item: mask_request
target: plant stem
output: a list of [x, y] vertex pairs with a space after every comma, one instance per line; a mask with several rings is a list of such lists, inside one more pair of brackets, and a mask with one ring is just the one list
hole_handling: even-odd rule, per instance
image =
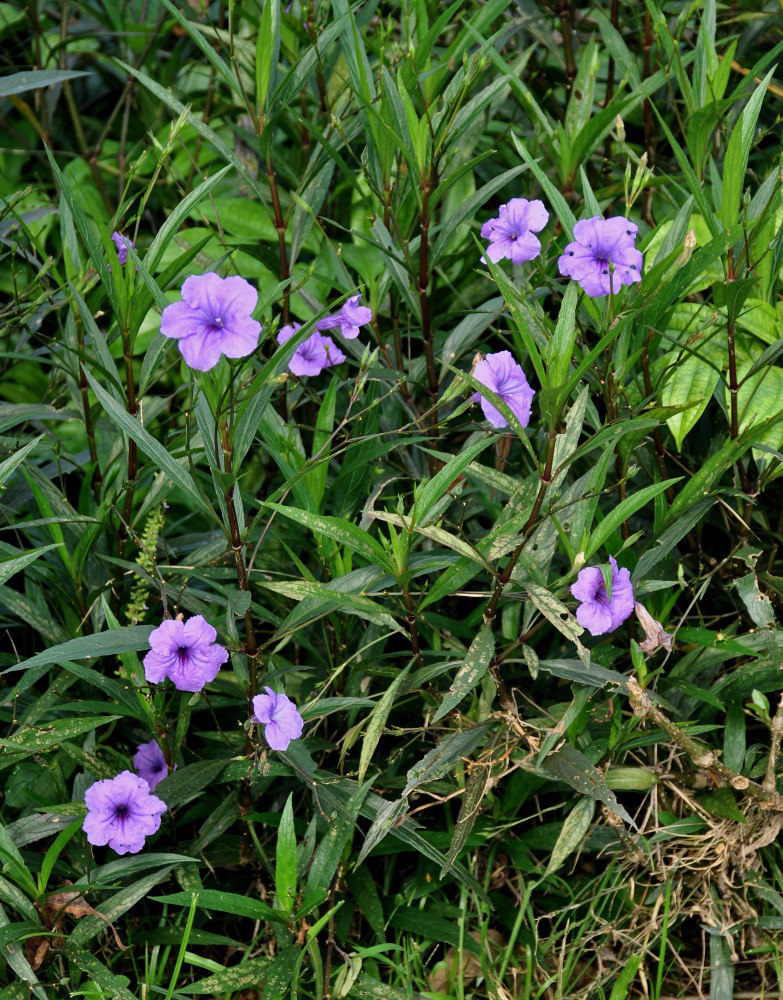
[[[656, 141], [656, 130], [653, 112], [649, 98], [645, 98], [643, 102], [643, 115], [645, 150], [647, 154], [647, 165], [653, 170], [655, 163]], [[643, 48], [643, 79], [646, 83], [652, 74], [652, 66], [651, 53], [653, 42], [652, 22], [649, 8], [646, 7]], [[653, 189], [650, 185], [645, 191], [644, 198], [643, 218], [650, 226], [654, 225], [652, 217], [652, 203]]]
[[572, 42], [572, 34], [571, 15], [568, 0], [561, 0], [556, 13], [561, 23], [565, 64], [567, 94], [570, 94], [577, 71]]
[[[421, 314], [422, 334], [424, 344], [430, 402], [428, 423], [431, 447], [437, 447], [438, 439], [438, 408], [439, 382], [435, 364], [432, 333], [430, 306], [428, 294], [429, 281], [428, 264], [429, 202], [432, 186], [432, 173], [427, 173], [422, 179], [421, 235], [419, 257], [419, 273], [417, 290]], [[430, 476], [434, 475], [437, 470], [437, 460], [432, 456], [428, 456], [428, 461]]]
[[[769, 790], [734, 771], [717, 758], [714, 752], [704, 745], [697, 742], [685, 733], [656, 706], [647, 692], [643, 691], [635, 678], [630, 677], [627, 682], [630, 704], [636, 716], [641, 719], [649, 718], [657, 726], [667, 734], [671, 740], [684, 750], [696, 766], [707, 770], [730, 785], [734, 789], [745, 792], [748, 796], [758, 803], [777, 810], [783, 810], [783, 798], [773, 789]], [[783, 728], [783, 716], [780, 724]]]
[[552, 480], [552, 471], [557, 433], [556, 428], [553, 424], [549, 432], [544, 470], [541, 475], [540, 487], [530, 515], [523, 529], [521, 542], [512, 553], [507, 564], [498, 574], [493, 592], [484, 611], [483, 620], [485, 625], [490, 625], [494, 618], [499, 600], [505, 587], [508, 583], [524, 547], [537, 522], [546, 492]]
[[[266, 161], [267, 171], [274, 216], [274, 224], [278, 235], [280, 276], [282, 280], [286, 280], [290, 277], [286, 245], [286, 225], [283, 217], [276, 179], [271, 157], [271, 151], [268, 147]], [[287, 286], [283, 294], [283, 324], [290, 324], [290, 288]]]
[[[661, 477], [664, 481], [669, 478], [662, 438], [660, 430], [657, 426], [653, 431], [654, 448], [656, 460]], [[649, 345], [654, 335], [650, 332], [647, 343], [644, 348], [641, 355], [642, 369], [645, 391], [645, 396], [649, 399], [653, 399], [653, 390], [650, 372]], [[665, 491], [666, 500], [670, 505], [674, 502], [675, 496], [673, 487], [669, 486]]]
[[[229, 524], [230, 543], [234, 557], [238, 586], [241, 591], [250, 593], [249, 579], [244, 554], [244, 545], [240, 532], [234, 504], [235, 483], [232, 481], [224, 491], [224, 496]], [[244, 614], [245, 632], [245, 649], [249, 662], [250, 681], [249, 686], [249, 702], [258, 692], [258, 649], [254, 629], [251, 609], [248, 607]], [[220, 433], [224, 472], [230, 477], [232, 473], [232, 456], [233, 450], [227, 421], [220, 421]]]
[[[118, 530], [118, 557], [123, 560], [127, 540], [132, 510], [133, 499], [138, 468], [137, 447], [136, 443], [133, 439], [129, 439], [128, 444], [127, 467], [127, 483], [125, 499], [121, 521]], [[122, 338], [127, 400], [127, 411], [135, 421], [138, 416], [138, 412], [133, 369], [130, 332], [123, 322]]]

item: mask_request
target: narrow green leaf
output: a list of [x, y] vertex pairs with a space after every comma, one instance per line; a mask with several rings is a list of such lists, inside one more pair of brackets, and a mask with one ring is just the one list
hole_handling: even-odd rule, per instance
[[627, 519], [646, 504], [668, 488], [681, 481], [682, 477], [676, 477], [637, 490], [627, 497], [611, 510], [591, 534], [589, 541], [584, 550], [585, 560], [589, 560], [604, 544], [620, 526]]
[[[199, 908], [207, 910], [247, 917], [254, 920], [286, 923], [283, 914], [262, 901], [255, 898], [217, 890], [198, 890]], [[194, 893], [183, 891], [157, 897], [150, 897], [152, 901], [185, 907], [190, 907]]]
[[159, 442], [146, 431], [139, 421], [135, 419], [105, 391], [89, 372], [85, 370], [87, 380], [107, 413], [118, 426], [134, 440], [142, 451], [184, 492], [197, 508], [203, 511], [215, 522], [220, 523], [219, 518], [210, 504], [197, 488], [189, 474]]
[[490, 626], [483, 625], [473, 640], [463, 663], [436, 713], [433, 717], [433, 723], [442, 718], [462, 701], [478, 684], [487, 672], [495, 650], [494, 636]]
[[583, 798], [577, 802], [566, 818], [551, 853], [544, 875], [549, 876], [559, 869], [569, 855], [582, 847], [595, 812], [595, 801], [591, 798]]
[[426, 524], [427, 514], [447, 490], [462, 474], [469, 464], [491, 444], [498, 440], [498, 436], [493, 434], [482, 441], [477, 442], [461, 451], [447, 462], [431, 479], [416, 487], [414, 494], [415, 499], [414, 506], [416, 525]]
[[288, 914], [292, 912], [296, 897], [297, 881], [297, 848], [293, 814], [293, 792], [287, 800], [281, 816], [278, 830], [276, 846], [275, 885], [277, 900], [283, 912]]
[[581, 794], [601, 802], [633, 829], [637, 829], [635, 822], [625, 809], [621, 805], [601, 774], [584, 754], [566, 742], [562, 747], [547, 757], [542, 764], [543, 769], [558, 779], [564, 782]]
[[4, 77], [0, 83], [0, 97], [4, 98], [16, 94], [60, 84], [64, 81], [88, 75], [86, 72], [73, 70], [35, 70], [16, 73]]
[[579, 641], [579, 636], [583, 633], [584, 629], [565, 605], [546, 589], [526, 581], [524, 586], [531, 601], [535, 606], [557, 630], [575, 645], [579, 656], [586, 668], [590, 663], [590, 651]]
[[469, 764], [459, 815], [452, 836], [445, 862], [440, 872], [440, 878], [444, 877], [464, 846], [479, 814], [482, 801], [489, 785], [492, 769], [492, 764], [481, 761], [474, 761]]
[[369, 783], [357, 788], [346, 803], [344, 811], [331, 818], [327, 829], [314, 854], [308, 871], [306, 896], [310, 896], [320, 891], [328, 890], [342, 858], [344, 850], [355, 830], [362, 805], [371, 787]]
[[64, 660], [88, 659], [119, 654], [123, 652], [145, 650], [149, 650], [149, 636], [154, 626], [138, 625], [115, 630], [111, 630], [69, 640], [39, 653], [18, 664], [6, 669], [3, 674], [23, 670], [41, 665], [59, 663]]
[[721, 219], [725, 230], [733, 237], [740, 235], [735, 230], [738, 221], [749, 156], [753, 143], [756, 125], [766, 91], [775, 70], [774, 66], [759, 84], [733, 127], [726, 150], [722, 174], [723, 179], [721, 209]]
[[410, 666], [408, 665], [397, 675], [385, 691], [383, 696], [368, 717], [360, 756], [358, 772], [358, 782], [363, 782], [381, 736], [389, 714], [395, 703], [399, 691], [406, 679]]
[[232, 165], [227, 165], [206, 178], [177, 203], [175, 207], [157, 232], [144, 257], [144, 265], [150, 274], [154, 273], [166, 249], [172, 241], [172, 237], [178, 230], [193, 208], [209, 195], [213, 188], [215, 188], [232, 169]]
[[263, 505], [272, 509], [308, 528], [317, 536], [321, 534], [332, 539], [358, 553], [374, 565], [394, 574], [395, 566], [380, 543], [361, 528], [343, 518], [321, 515], [271, 502], [267, 502]]

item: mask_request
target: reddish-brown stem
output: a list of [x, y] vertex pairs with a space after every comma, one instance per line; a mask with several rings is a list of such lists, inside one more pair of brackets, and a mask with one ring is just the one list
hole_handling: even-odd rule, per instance
[[[429, 295], [429, 287], [430, 281], [428, 255], [428, 241], [430, 221], [429, 214], [429, 200], [432, 188], [432, 176], [428, 173], [422, 178], [422, 201], [420, 231], [419, 272], [417, 290], [420, 308], [422, 329], [430, 402], [429, 411], [429, 424], [430, 446], [437, 447], [438, 437], [438, 408], [439, 382], [435, 363]], [[437, 462], [434, 456], [428, 456], [429, 471], [431, 476], [437, 471]]]
[[[669, 478], [665, 458], [663, 442], [660, 430], [657, 426], [653, 431], [654, 452], [660, 475], [664, 481]], [[649, 352], [648, 347], [653, 335], [649, 333], [647, 344], [643, 349], [641, 357], [645, 394], [648, 400], [653, 400], [653, 390], [650, 372]], [[667, 500], [670, 505], [674, 502], [675, 494], [672, 486], [666, 488], [665, 495]]]
[[[227, 512], [230, 543], [234, 558], [239, 591], [250, 593], [249, 579], [244, 554], [244, 545], [239, 528], [234, 501], [235, 486], [233, 482], [223, 491]], [[258, 650], [252, 618], [252, 612], [249, 607], [244, 614], [245, 634], [245, 650], [248, 656], [250, 680], [249, 701], [258, 693]], [[224, 472], [230, 477], [232, 471], [232, 447], [227, 422], [221, 422], [220, 433]]]
[[570, 93], [577, 71], [572, 42], [571, 12], [569, 6], [568, 0], [561, 0], [558, 7], [557, 15], [560, 20], [563, 40], [563, 46], [565, 62], [566, 84], [567, 92]]
[[[643, 103], [643, 114], [645, 149], [647, 156], [647, 165], [651, 170], [655, 164], [656, 140], [657, 142], [655, 122], [650, 100], [646, 98]], [[645, 20], [643, 50], [643, 78], [646, 82], [652, 74], [652, 60], [651, 53], [653, 42], [652, 20], [649, 7], [645, 11]], [[653, 225], [652, 212], [652, 202], [653, 188], [649, 187], [645, 190], [643, 216], [648, 225]]]
[[[118, 543], [118, 557], [123, 560], [131, 517], [136, 478], [138, 469], [137, 446], [133, 439], [129, 439], [128, 444], [127, 467], [127, 482], [125, 498], [121, 520], [117, 533]], [[133, 419], [137, 419], [138, 413], [133, 368], [130, 334], [127, 329], [122, 329], [122, 336], [127, 402], [127, 411]]]
[[[286, 225], [283, 217], [276, 179], [271, 157], [271, 150], [267, 149], [267, 174], [272, 202], [275, 228], [278, 235], [280, 276], [282, 281], [290, 277], [286, 243]], [[290, 324], [290, 288], [287, 286], [283, 294], [283, 324]]]
[[512, 553], [505, 567], [498, 574], [493, 592], [484, 611], [483, 620], [485, 625], [490, 625], [495, 616], [498, 603], [525, 546], [537, 523], [546, 492], [552, 480], [552, 469], [554, 457], [556, 438], [556, 428], [552, 426], [549, 433], [545, 466], [541, 476], [539, 490], [529, 517], [522, 531], [522, 540]]

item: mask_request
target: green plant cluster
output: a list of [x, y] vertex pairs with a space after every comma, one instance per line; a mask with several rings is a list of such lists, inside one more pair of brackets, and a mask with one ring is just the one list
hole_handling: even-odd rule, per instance
[[[225, 997], [477, 1000], [776, 995], [782, 987], [783, 665], [783, 335], [780, 107], [783, 30], [779, 4], [653, 1], [642, 4], [319, 0], [82, 0], [61, 4], [0, 2], [0, 778], [0, 999]], [[257, 351], [202, 373], [190, 370], [159, 324], [187, 277], [209, 272], [241, 276], [259, 291]], [[170, 772], [154, 790], [168, 808], [141, 853], [120, 856], [85, 839], [85, 791], [130, 768], [138, 745], [157, 740]], [[600, 299], [587, 296], [557, 268], [578, 220], [632, 218], [644, 258], [641, 281]], [[176, 615], [205, 617], [231, 655], [213, 682], [194, 694], [146, 680], [150, 632]], [[480, 227], [513, 198], [540, 199], [550, 212], [539, 257], [522, 264], [486, 261]], [[608, 634], [592, 635], [578, 622], [572, 588], [584, 568], [600, 566], [611, 589], [610, 556], [629, 573], [639, 612]], [[340, 339], [344, 362], [302, 379], [288, 366], [317, 323], [359, 293], [373, 315], [357, 339]], [[482, 355], [512, 353], [536, 392], [527, 427], [475, 375]], [[252, 698], [267, 686], [293, 698], [304, 719], [304, 736], [273, 752], [253, 719]], [[488, 427], [474, 392], [497, 405], [509, 426]], [[132, 241], [123, 266], [111, 236]]]

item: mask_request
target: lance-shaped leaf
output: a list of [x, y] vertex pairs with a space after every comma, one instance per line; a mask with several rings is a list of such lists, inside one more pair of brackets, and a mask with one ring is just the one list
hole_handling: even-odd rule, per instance
[[586, 756], [566, 742], [562, 747], [550, 755], [543, 761], [542, 768], [555, 778], [567, 784], [579, 793], [602, 803], [625, 822], [635, 829], [638, 829], [633, 819], [619, 802], [601, 774]]
[[433, 723], [442, 718], [462, 701], [477, 685], [486, 674], [494, 654], [495, 644], [493, 632], [490, 625], [483, 625], [473, 640], [464, 661], [441, 704], [433, 718]]

